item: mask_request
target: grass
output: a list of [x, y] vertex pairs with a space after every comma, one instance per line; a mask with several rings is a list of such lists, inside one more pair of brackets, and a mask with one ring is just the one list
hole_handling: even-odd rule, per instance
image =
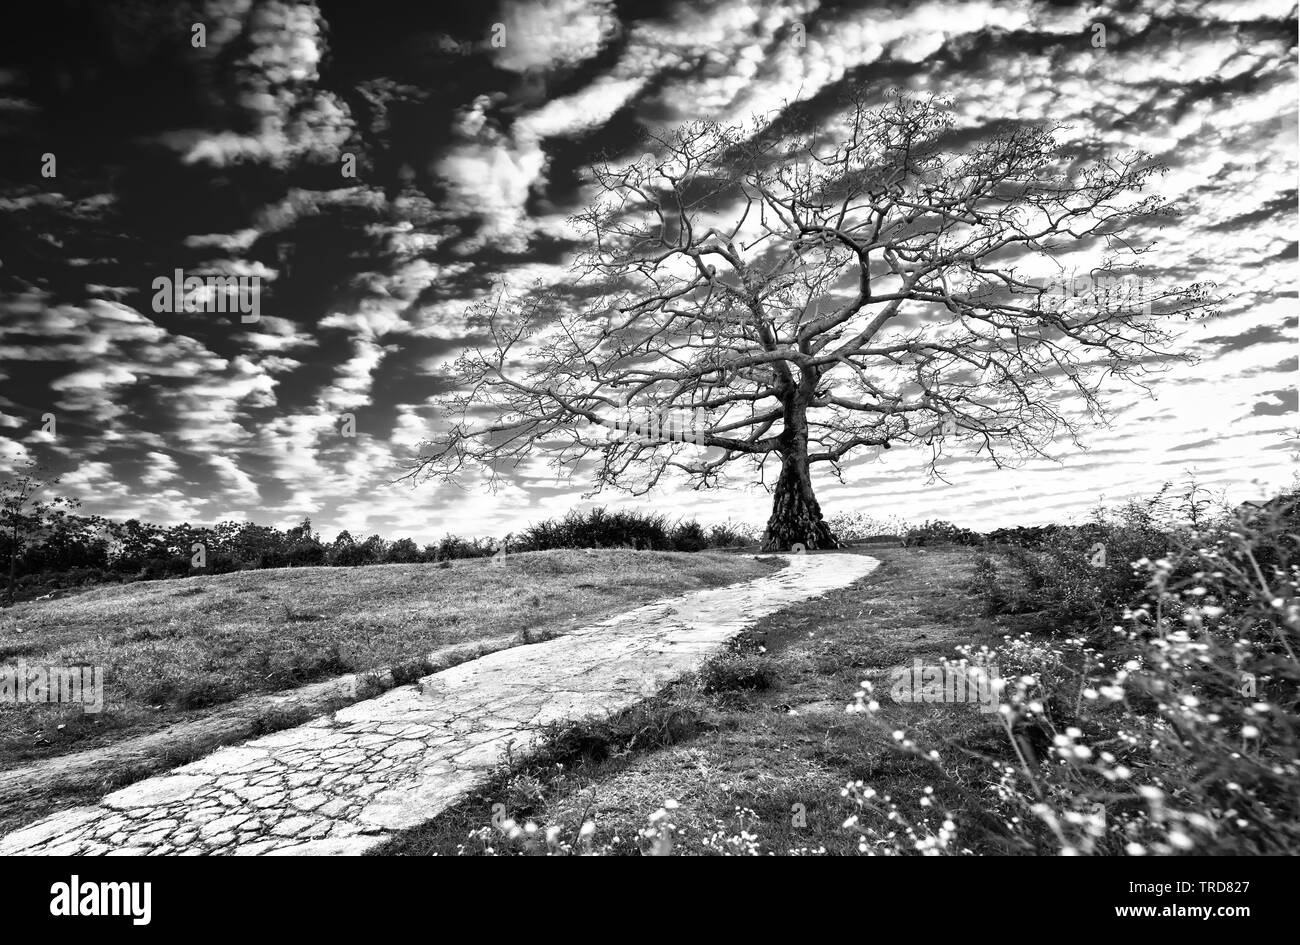
[[428, 564], [278, 569], [97, 588], [61, 600], [22, 603], [0, 612], [0, 664], [103, 666], [106, 710], [87, 714], [78, 706], [0, 704], [0, 770], [81, 750], [96, 748], [197, 718], [248, 695], [290, 689], [343, 674], [390, 670], [389, 678], [399, 685], [423, 674], [425, 654], [441, 648], [515, 635], [520, 643], [537, 641], [652, 599], [759, 577], [774, 565], [717, 553], [690, 554], [604, 550], [535, 552], [507, 556], [499, 566], [486, 559], [457, 560], [451, 568]]
[[[574, 838], [584, 821], [595, 822], [589, 842], [608, 853], [642, 853], [663, 833], [664, 819], [647, 834], [647, 816], [670, 800], [674, 853], [857, 853], [858, 833], [842, 826], [856, 806], [840, 793], [848, 781], [864, 780], [881, 787], [919, 817], [933, 804], [980, 817], [977, 792], [926, 794], [932, 782], [928, 764], [894, 750], [887, 730], [845, 710], [864, 678], [888, 694], [890, 670], [919, 658], [928, 664], [953, 656], [957, 644], [993, 643], [1001, 632], [967, 588], [973, 572], [971, 549], [873, 549], [882, 564], [875, 573], [847, 588], [768, 617], [700, 673], [619, 716], [552, 728], [536, 755], [503, 767], [486, 787], [423, 826], [404, 832], [377, 853], [411, 855], [526, 851], [528, 841], [508, 842], [492, 818], [559, 828], [561, 837]], [[996, 720], [968, 704], [900, 704], [885, 698], [879, 716], [911, 732], [959, 742], [971, 750], [996, 750], [1001, 736]]]

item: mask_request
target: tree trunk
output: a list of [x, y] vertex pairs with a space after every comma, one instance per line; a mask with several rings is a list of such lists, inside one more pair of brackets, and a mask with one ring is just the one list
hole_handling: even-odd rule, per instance
[[764, 536], [763, 551], [781, 551], [798, 550], [793, 546], [802, 545], [804, 550], [837, 548], [839, 543], [823, 519], [819, 504], [813, 492], [808, 461], [806, 416], [802, 405], [794, 404], [787, 410], [786, 429], [783, 435], [782, 468], [775, 490], [773, 508]]
[[17, 532], [17, 519], [15, 516], [9, 550], [9, 568], [7, 594], [8, 603], [13, 604], [15, 595], [14, 588], [15, 584], [16, 568]]

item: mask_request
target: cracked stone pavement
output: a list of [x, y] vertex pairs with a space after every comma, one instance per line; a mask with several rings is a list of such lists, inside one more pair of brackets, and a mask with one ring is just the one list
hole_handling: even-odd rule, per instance
[[546, 724], [615, 712], [637, 703], [703, 663], [729, 639], [772, 612], [847, 585], [870, 573], [880, 562], [867, 556], [832, 553], [788, 556], [788, 567], [763, 578], [726, 587], [692, 592], [646, 605], [547, 641], [503, 650], [434, 674], [309, 723], [218, 750], [197, 761], [110, 793], [97, 804], [59, 812], [0, 838], [0, 855], [282, 855], [359, 854], [385, 841], [391, 832], [427, 821], [486, 780], [510, 747], [518, 755]]

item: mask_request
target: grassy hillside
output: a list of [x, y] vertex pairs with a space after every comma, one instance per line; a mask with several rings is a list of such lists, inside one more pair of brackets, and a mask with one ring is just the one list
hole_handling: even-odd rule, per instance
[[538, 552], [506, 556], [498, 565], [486, 559], [461, 560], [446, 568], [431, 564], [277, 569], [98, 588], [63, 600], [21, 603], [0, 613], [0, 664], [65, 665], [87, 664], [104, 667], [106, 709], [97, 715], [73, 706], [0, 705], [0, 768], [155, 729], [248, 694], [290, 688], [319, 679], [414, 661], [441, 647], [517, 634], [522, 643], [562, 633], [565, 629], [666, 595], [760, 577], [774, 565], [739, 556], [605, 550]]

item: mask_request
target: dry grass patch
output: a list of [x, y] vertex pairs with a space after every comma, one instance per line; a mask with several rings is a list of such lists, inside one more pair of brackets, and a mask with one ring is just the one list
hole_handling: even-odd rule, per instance
[[86, 713], [75, 705], [0, 705], [0, 769], [106, 744], [194, 718], [245, 695], [289, 689], [342, 674], [408, 665], [437, 649], [510, 635], [531, 643], [660, 597], [762, 577], [776, 565], [732, 555], [605, 550], [536, 552], [508, 556], [497, 566], [484, 559], [458, 560], [448, 569], [429, 564], [278, 569], [97, 588], [63, 600], [21, 603], [0, 613], [0, 664], [24, 660], [33, 665], [91, 665], [103, 667], [106, 707], [102, 713]]

